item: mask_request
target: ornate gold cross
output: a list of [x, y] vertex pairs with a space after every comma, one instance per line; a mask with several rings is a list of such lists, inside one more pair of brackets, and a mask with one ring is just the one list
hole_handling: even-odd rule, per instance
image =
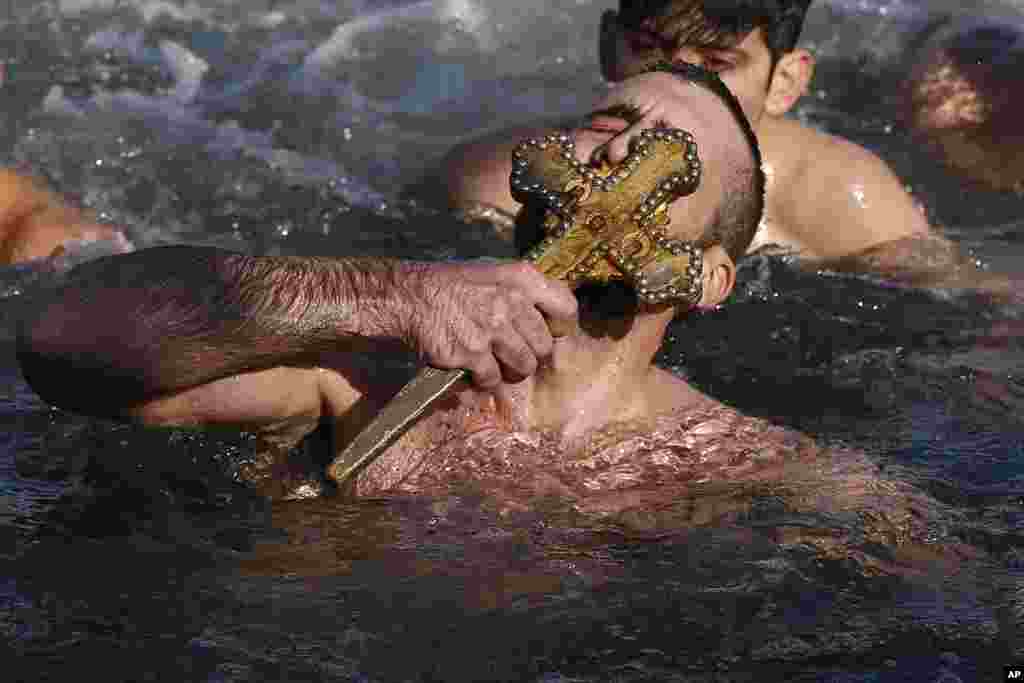
[[591, 167], [577, 160], [573, 143], [565, 132], [523, 142], [515, 149], [510, 181], [513, 197], [524, 204], [539, 202], [544, 210], [543, 228], [546, 236], [525, 256], [548, 276], [566, 280], [573, 286], [586, 282], [605, 283], [619, 278], [632, 285], [640, 299], [647, 303], [695, 303], [701, 298], [701, 251], [690, 242], [667, 238], [665, 230], [669, 223], [668, 206], [675, 200], [696, 191], [701, 178], [701, 164], [692, 135], [679, 129], [651, 129], [643, 131], [625, 159], [616, 166]]

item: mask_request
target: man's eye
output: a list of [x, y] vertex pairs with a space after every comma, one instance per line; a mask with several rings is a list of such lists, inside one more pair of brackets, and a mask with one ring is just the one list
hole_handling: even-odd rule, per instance
[[735, 65], [727, 59], [711, 55], [707, 55], [702, 59], [704, 68], [714, 72], [719, 73], [732, 69]]

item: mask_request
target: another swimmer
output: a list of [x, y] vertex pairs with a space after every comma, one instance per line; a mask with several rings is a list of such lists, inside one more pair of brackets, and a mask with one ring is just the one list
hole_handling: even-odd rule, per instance
[[0, 263], [5, 265], [58, 256], [82, 244], [109, 240], [113, 252], [128, 252], [133, 246], [117, 228], [97, 223], [87, 212], [69, 206], [28, 177], [9, 169], [0, 169]]
[[[579, 290], [580, 318], [567, 285], [544, 278], [530, 265], [424, 264], [308, 258], [255, 258], [204, 248], [168, 247], [98, 260], [78, 267], [60, 288], [42, 300], [19, 334], [19, 355], [26, 380], [48, 401], [84, 413], [125, 416], [155, 425], [230, 425], [260, 432], [284, 451], [326, 419], [333, 424], [335, 445], [341, 449], [396, 390], [352, 359], [359, 340], [404, 340], [436, 366], [474, 368], [476, 384], [458, 389], [355, 479], [354, 492], [359, 496], [439, 492], [463, 485], [484, 493], [506, 510], [547, 497], [588, 516], [650, 515], [678, 504], [684, 508], [674, 523], [710, 521], [732, 508], [727, 499], [693, 519], [685, 497], [708, 482], [731, 486], [757, 481], [798, 508], [871, 509], [871, 542], [898, 542], [913, 537], [919, 516], [906, 510], [912, 495], [878, 479], [863, 457], [832, 458], [852, 472], [820, 472], [815, 463], [826, 459], [807, 437], [738, 414], [694, 389], [682, 379], [651, 364], [671, 320], [682, 311], [663, 303], [643, 303], [625, 287], [596, 286]], [[703, 178], [695, 192], [669, 206], [667, 237], [693, 244], [701, 258], [699, 307], [720, 304], [734, 287], [735, 260], [745, 251], [757, 227], [763, 207], [763, 181], [755, 139], [735, 99], [726, 90], [661, 72], [630, 78], [618, 94], [642, 103], [655, 86], [660, 98], [648, 108], [668, 127], [692, 132], [700, 151]], [[586, 160], [602, 145], [625, 146], [650, 123], [627, 112], [623, 119], [606, 111], [592, 126], [574, 130], [576, 158]], [[268, 491], [287, 463], [267, 459], [264, 470], [248, 473]], [[307, 488], [283, 492], [294, 497], [313, 492]]]
[[1024, 31], [1010, 24], [985, 22], [968, 25], [954, 31], [944, 30], [925, 49], [906, 84], [905, 100], [908, 123], [917, 136], [935, 149], [949, 167], [967, 179], [996, 190], [1024, 193], [1024, 127], [1019, 116], [1024, 109], [1024, 92], [1017, 86], [1024, 64]]
[[[915, 285], [978, 287], [1004, 293], [1010, 286], [1002, 279], [980, 272], [955, 246], [931, 230], [923, 213], [894, 174], [878, 156], [851, 142], [815, 130], [785, 116], [807, 90], [816, 62], [808, 51], [796, 47], [810, 0], [791, 0], [735, 3], [724, 0], [620, 0], [620, 11], [605, 13], [601, 51], [603, 75], [613, 82], [642, 71], [654, 60], [685, 61], [717, 72], [741, 102], [762, 146], [768, 180], [766, 210], [762, 226], [749, 246], [750, 251], [773, 246], [795, 253], [808, 264], [878, 272]], [[443, 175], [452, 207], [482, 218], [514, 216], [520, 206], [509, 193], [510, 152], [522, 137], [542, 135], [548, 128], [534, 127], [505, 131], [456, 148], [445, 158]], [[656, 101], [658, 85], [654, 81], [647, 97]], [[494, 220], [506, 230], [511, 220]]]

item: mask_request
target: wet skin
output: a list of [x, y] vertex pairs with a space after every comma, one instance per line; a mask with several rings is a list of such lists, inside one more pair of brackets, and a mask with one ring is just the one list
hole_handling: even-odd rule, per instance
[[[886, 265], [882, 275], [917, 286], [967, 288], [990, 292], [1000, 298], [1020, 298], [1021, 285], [1001, 273], [996, 276], [979, 269], [976, 261], [929, 227], [923, 212], [886, 164], [873, 153], [847, 140], [811, 129], [785, 115], [808, 89], [815, 65], [812, 54], [800, 49], [784, 54], [774, 66], [761, 29], [756, 29], [727, 50], [687, 46], [667, 52], [660, 38], [641, 31], [627, 31], [620, 34], [619, 56], [606, 75], [613, 82], [644, 69], [654, 52], [667, 59], [691, 62], [717, 72], [740, 101], [760, 141], [767, 178], [765, 217], [748, 250], [776, 249], [795, 254], [811, 267], [832, 266], [841, 260], [845, 270], [876, 273], [879, 262]], [[515, 214], [519, 207], [507, 189], [510, 150], [523, 136], [538, 136], [550, 131], [549, 124], [503, 131], [455, 148], [444, 160], [442, 175], [450, 205], [476, 218], [498, 215], [497, 233], [508, 235], [508, 221], [499, 218]], [[627, 84], [630, 98], [644, 100], [671, 86], [663, 75], [664, 85], [647, 94]]]
[[[565, 323], [535, 365], [510, 365], [518, 376], [501, 376], [494, 359], [489, 391], [464, 385], [361, 475], [354, 486], [357, 496], [422, 495], [470, 487], [505, 511], [555, 499], [582, 515], [660, 529], [707, 523], [742, 512], [763, 494], [784, 500], [793, 510], [866, 511], [875, 542], [902, 543], [927, 536], [914, 492], [881, 478], [864, 456], [822, 451], [803, 436], [739, 414], [695, 390], [684, 380], [651, 364], [676, 313], [666, 305], [639, 305], [613, 288], [581, 294], [580, 315], [563, 304], [555, 284], [525, 265], [442, 264], [377, 264], [362, 271], [342, 259], [252, 258], [189, 247], [167, 247], [85, 263], [42, 300], [19, 333], [19, 357], [26, 380], [47, 401], [82, 413], [133, 418], [147, 424], [195, 427], [222, 425], [259, 433], [265, 448], [243, 475], [269, 496], [295, 498], [318, 493], [304, 473], [294, 471], [287, 452], [325, 421], [334, 434], [333, 445], [340, 450], [400, 387], [383, 382], [378, 367], [352, 362], [353, 339], [378, 339], [394, 321], [417, 321], [418, 336], [403, 326], [398, 337], [416, 336], [421, 353], [439, 367], [471, 367], [473, 338], [492, 348], [496, 338], [453, 333], [453, 328], [477, 325], [480, 317], [521, 319], [520, 312]], [[668, 237], [697, 242], [726, 197], [749, 190], [740, 178], [753, 172], [753, 158], [738, 124], [722, 101], [709, 90], [669, 80], [675, 91], [667, 125], [692, 132], [700, 149], [705, 178], [695, 193], [670, 206]], [[627, 146], [621, 136], [638, 128], [607, 114], [574, 131], [576, 158], [585, 163], [620, 154]], [[720, 244], [703, 249], [702, 307], [719, 305], [735, 283], [735, 265]], [[734, 487], [707, 505], [695, 504], [714, 485]], [[827, 533], [813, 542], [829, 547], [846, 547]], [[661, 88], [660, 73], [636, 78]], [[90, 390], [102, 380], [104, 393]], [[804, 543], [800, 531], [789, 540]]]
[[57, 256], [77, 245], [99, 241], [110, 241], [115, 252], [131, 251], [132, 246], [119, 229], [96, 223], [86, 212], [70, 207], [28, 177], [9, 169], [0, 169], [0, 264], [10, 264]]
[[[482, 418], [509, 429], [553, 430], [569, 441], [612, 422], [642, 419], [650, 415], [708, 401], [684, 382], [650, 364], [676, 311], [666, 304], [639, 307], [604, 320], [592, 315], [556, 339], [550, 360], [529, 378], [514, 384], [501, 384], [491, 394], [467, 387], [461, 394], [460, 403], [470, 407], [469, 415], [451, 407], [439, 419], [477, 426]], [[359, 419], [349, 415], [353, 406], [378, 405], [395, 391], [356, 380], [326, 363], [307, 369], [281, 368], [223, 379], [153, 401], [135, 410], [143, 419], [162, 423], [229, 422], [264, 423], [265, 430], [279, 434], [283, 443], [309, 431], [324, 414], [338, 419], [338, 445], [343, 446], [367, 411], [359, 409]], [[693, 241], [699, 239], [727, 193], [738, 189], [727, 185], [735, 167], [751, 168], [752, 158], [734, 120], [716, 96], [702, 89], [687, 89], [689, 112], [682, 124], [704, 145], [703, 164], [709, 179], [685, 200], [669, 206], [669, 237]], [[729, 294], [734, 283], [734, 266], [722, 247], [716, 245], [703, 250], [703, 306], [717, 305]], [[603, 130], [582, 129], [575, 131], [577, 158], [587, 162], [611, 136]], [[427, 445], [432, 439], [430, 428], [424, 427], [409, 434], [405, 442]]]
[[[741, 415], [693, 389], [684, 380], [651, 364], [675, 312], [666, 306], [644, 306], [627, 297], [617, 316], [583, 306], [579, 326], [555, 340], [552, 358], [527, 379], [486, 391], [464, 384], [357, 477], [353, 492], [358, 496], [445, 494], [467, 487], [486, 496], [501, 514], [520, 511], [550, 499], [594, 519], [609, 519], [653, 530], [714, 522], [744, 512], [759, 495], [782, 496], [794, 510], [870, 510], [870, 532], [874, 541], [899, 544], [924, 537], [920, 499], [906, 488], [881, 479], [863, 455], [824, 452], [805, 436]], [[226, 378], [144, 404], [134, 415], [152, 424], [235, 423], [261, 432], [274, 447], [248, 476], [268, 493], [294, 498], [316, 493], [299, 480], [287, 481], [286, 451], [326, 419], [333, 425], [335, 447], [342, 448], [398, 388], [356, 376], [351, 369], [324, 356], [315, 368], [283, 367]], [[708, 180], [690, 197], [671, 206], [670, 237], [695, 241], [731, 187], [729, 167], [752, 161], [721, 101], [702, 88], [689, 88], [689, 112], [679, 124], [697, 137]], [[719, 304], [735, 283], [733, 263], [719, 246], [704, 250], [703, 306]], [[627, 123], [607, 116], [574, 133], [578, 159], [591, 160]], [[811, 542], [829, 553], [845, 545], [840, 537], [793, 532], [786, 542]], [[715, 483], [734, 487], [707, 506], [688, 503]]]

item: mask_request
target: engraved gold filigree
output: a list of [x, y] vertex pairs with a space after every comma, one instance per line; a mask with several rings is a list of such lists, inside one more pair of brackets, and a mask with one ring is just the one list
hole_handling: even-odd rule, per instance
[[544, 212], [544, 238], [525, 257], [551, 278], [566, 279], [571, 286], [622, 280], [633, 287], [641, 301], [651, 304], [693, 305], [701, 299], [702, 252], [693, 242], [668, 238], [665, 231], [669, 223], [668, 206], [678, 198], [694, 193], [701, 179], [701, 164], [693, 136], [684, 130], [655, 128], [643, 131], [627, 157], [619, 165], [596, 168], [576, 160], [574, 144], [565, 132], [522, 142], [514, 151], [510, 182], [513, 197], [524, 204], [540, 202]]

